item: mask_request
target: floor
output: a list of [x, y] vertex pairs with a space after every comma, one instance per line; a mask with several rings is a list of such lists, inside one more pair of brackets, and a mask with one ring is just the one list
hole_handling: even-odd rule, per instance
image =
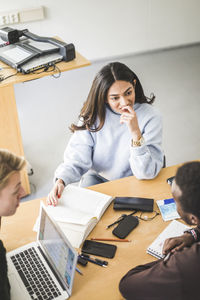
[[[25, 154], [35, 173], [29, 177], [32, 191], [31, 194], [23, 199], [24, 201], [46, 196], [52, 187], [54, 170], [63, 158], [63, 152], [71, 134], [68, 128], [71, 123], [77, 121], [78, 115], [81, 107], [86, 98], [93, 79], [95, 75], [101, 67], [112, 60], [93, 62], [91, 66], [67, 72], [61, 74], [60, 78], [49, 77], [25, 83], [22, 83], [15, 86], [15, 91], [22, 135]], [[164, 127], [163, 138], [163, 146], [166, 156], [166, 160], [167, 166], [200, 158], [200, 116], [200, 44], [196, 45], [134, 55], [127, 57], [115, 58], [111, 61], [120, 61], [126, 64], [138, 75], [147, 96], [153, 91], [156, 96], [156, 100], [154, 105], [160, 110], [163, 116]]]

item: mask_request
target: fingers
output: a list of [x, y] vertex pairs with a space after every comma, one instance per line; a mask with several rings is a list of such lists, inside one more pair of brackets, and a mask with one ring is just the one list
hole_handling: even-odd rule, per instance
[[61, 183], [58, 184], [57, 194], [58, 198], [60, 198], [62, 194], [64, 189], [64, 185]]
[[174, 251], [178, 251], [182, 250], [185, 246], [184, 242], [183, 244], [182, 242], [180, 245], [175, 248], [174, 247]]
[[126, 111], [131, 113], [134, 112], [134, 108], [133, 110], [132, 106], [128, 105], [122, 108], [122, 109], [125, 113]]
[[47, 204], [50, 205], [56, 206], [58, 204], [58, 200], [61, 196], [63, 192], [64, 188], [64, 184], [60, 181], [56, 181], [56, 182], [52, 190], [49, 194], [47, 198]]
[[132, 107], [130, 106], [126, 106], [122, 108], [123, 112], [121, 115], [120, 119], [120, 123], [125, 123], [133, 121], [136, 117], [137, 118], [136, 114]]
[[164, 255], [168, 253], [170, 248], [169, 243], [169, 239], [166, 239], [164, 243], [162, 251]]
[[132, 116], [121, 115], [120, 119], [120, 123], [123, 123], [128, 122], [132, 120]]
[[162, 249], [163, 254], [166, 254], [171, 251], [174, 252], [174, 250], [173, 249], [180, 245], [181, 241], [178, 240], [180, 239], [174, 238], [168, 238], [170, 239], [166, 239], [163, 246], [163, 251]]
[[55, 194], [53, 190], [49, 193], [49, 194], [47, 198], [47, 204], [50, 205], [56, 206], [58, 202], [57, 196]]
[[190, 245], [190, 236], [183, 235], [178, 237], [166, 239], [163, 246], [163, 254], [167, 254], [169, 252], [173, 252], [182, 250], [185, 247]]

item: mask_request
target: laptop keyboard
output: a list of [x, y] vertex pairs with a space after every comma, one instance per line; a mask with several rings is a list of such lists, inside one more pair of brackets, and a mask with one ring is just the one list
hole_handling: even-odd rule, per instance
[[53, 299], [57, 297], [61, 294], [56, 286], [47, 270], [39, 256], [34, 248], [32, 247], [18, 254], [11, 256], [11, 259], [29, 294], [32, 299], [37, 300], [49, 300]]

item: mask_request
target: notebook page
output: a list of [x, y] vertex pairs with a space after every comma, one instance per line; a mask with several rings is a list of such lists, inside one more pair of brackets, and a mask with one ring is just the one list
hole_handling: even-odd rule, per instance
[[161, 233], [153, 242], [147, 249], [147, 253], [148, 253], [156, 257], [157, 258], [162, 258], [165, 256], [162, 254], [162, 250], [164, 243], [164, 241], [168, 238], [174, 237], [182, 235], [184, 231], [190, 228], [190, 227], [178, 221], [174, 220], [161, 232]]

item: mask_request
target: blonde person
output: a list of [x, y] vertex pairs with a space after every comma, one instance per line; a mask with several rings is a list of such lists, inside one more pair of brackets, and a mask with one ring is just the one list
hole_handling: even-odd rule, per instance
[[83, 106], [80, 113], [78, 125], [72, 124], [71, 127], [73, 134], [66, 148], [64, 155], [64, 161], [58, 167], [55, 172], [55, 184], [47, 199], [48, 204], [56, 205], [66, 185], [71, 183], [80, 181], [82, 187], [85, 187], [128, 176], [134, 175], [139, 179], [151, 179], [156, 177], [163, 165], [162, 136], [162, 119], [159, 112], [151, 105], [154, 101], [155, 95], [149, 98], [145, 96], [142, 86], [139, 79], [135, 73], [125, 65], [119, 62], [114, 62], [103, 67], [97, 74], [93, 82], [86, 101]]
[[[14, 215], [19, 204], [20, 198], [25, 194], [24, 190], [21, 184], [20, 176], [20, 172], [26, 163], [24, 159], [13, 154], [6, 150], [0, 149], [0, 221], [1, 217]], [[1, 240], [0, 241], [0, 299], [5, 300], [10, 299], [10, 287], [7, 274], [6, 251]]]

